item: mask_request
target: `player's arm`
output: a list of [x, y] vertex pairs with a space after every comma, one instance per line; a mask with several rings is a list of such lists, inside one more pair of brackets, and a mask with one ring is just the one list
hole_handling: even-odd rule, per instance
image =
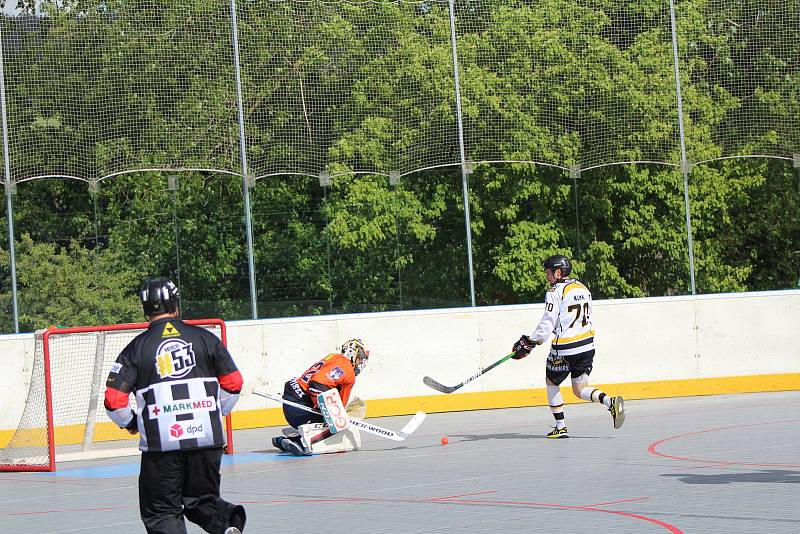
[[332, 383], [323, 376], [317, 377], [318, 372], [308, 383], [308, 393], [312, 400], [313, 406], [314, 408], [318, 408], [318, 404], [317, 399], [318, 395], [326, 391], [335, 387]]
[[104, 406], [110, 419], [121, 428], [127, 429], [132, 435], [138, 431], [136, 414], [130, 407], [129, 397], [136, 379], [137, 370], [132, 357], [133, 353], [133, 344], [129, 344], [121, 353], [113, 365], [107, 379], [104, 400]]
[[545, 342], [554, 331], [558, 318], [560, 310], [560, 300], [556, 290], [552, 289], [545, 294], [545, 305], [543, 314], [537, 326], [529, 337], [537, 344], [541, 344]]
[[343, 405], [347, 406], [354, 385], [354, 381], [352, 382], [347, 382], [340, 385], [338, 389], [339, 389], [340, 396]]
[[[312, 399], [314, 408], [318, 408], [317, 396], [327, 390], [335, 388], [339, 389], [339, 386], [347, 375], [347, 370], [339, 359], [329, 357], [324, 360], [323, 366], [316, 371], [308, 380], [308, 392]], [[340, 389], [340, 395], [344, 404], [346, 402]], [[354, 379], [354, 374], [351, 366], [350, 372]]]
[[536, 346], [545, 342], [554, 329], [558, 318], [559, 308], [558, 298], [554, 289], [550, 289], [545, 296], [545, 304], [543, 316], [531, 335], [522, 335], [519, 339], [513, 346], [512, 350], [514, 353], [513, 359], [519, 360], [527, 356]]
[[341, 369], [345, 372], [336, 379], [337, 386], [343, 405], [347, 406], [351, 395], [352, 390], [355, 384], [356, 378], [355, 370], [349, 361], [342, 362]]
[[220, 385], [220, 409], [223, 416], [230, 414], [237, 403], [239, 399], [243, 385], [243, 378], [228, 350], [216, 336], [213, 336], [213, 345], [211, 348], [214, 358], [216, 373], [216, 377]]

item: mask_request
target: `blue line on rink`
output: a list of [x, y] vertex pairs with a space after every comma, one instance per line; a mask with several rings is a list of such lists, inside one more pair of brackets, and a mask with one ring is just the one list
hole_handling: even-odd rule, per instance
[[[57, 471], [52, 473], [36, 473], [36, 475], [43, 476], [93, 478], [138, 477], [140, 464], [138, 456], [134, 462], [101, 466], [66, 469], [59, 467]], [[269, 462], [292, 460], [299, 458], [286, 454], [277, 453], [237, 453], [233, 455], [222, 455], [222, 466], [233, 466]]]

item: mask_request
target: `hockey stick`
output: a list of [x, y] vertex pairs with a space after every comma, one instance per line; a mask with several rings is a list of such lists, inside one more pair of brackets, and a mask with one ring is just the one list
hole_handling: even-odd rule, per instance
[[504, 362], [516, 354], [512, 352], [506, 356], [490, 365], [462, 382], [454, 386], [446, 386], [438, 382], [429, 376], [426, 376], [422, 379], [424, 384], [440, 392], [448, 394], [453, 392], [459, 389], [468, 383], [478, 378]]
[[[403, 441], [411, 435], [421, 425], [427, 414], [419, 410], [406, 425], [398, 432], [378, 426], [353, 417], [348, 417], [349, 424], [363, 431], [388, 439], [396, 441]], [[319, 411], [302, 404], [297, 403], [284, 399], [281, 395], [266, 394], [253, 391], [255, 395], [300, 409], [307, 412], [322, 415]]]

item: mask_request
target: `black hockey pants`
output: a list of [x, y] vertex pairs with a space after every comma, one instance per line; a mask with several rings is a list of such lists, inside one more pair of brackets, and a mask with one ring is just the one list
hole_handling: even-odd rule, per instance
[[212, 534], [222, 534], [228, 526], [244, 527], [245, 517], [244, 508], [220, 499], [220, 469], [222, 448], [161, 452], [142, 452], [139, 485], [140, 514], [148, 534], [187, 534], [184, 517]]

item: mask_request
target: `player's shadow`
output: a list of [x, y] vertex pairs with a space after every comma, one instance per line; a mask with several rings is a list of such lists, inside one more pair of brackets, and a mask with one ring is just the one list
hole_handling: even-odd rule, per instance
[[695, 473], [677, 474], [666, 474], [660, 475], [666, 477], [673, 477], [687, 484], [713, 484], [748, 483], [800, 483], [800, 472], [796, 471], [780, 470], [761, 470], [750, 472], [739, 472], [719, 474], [699, 474]]

